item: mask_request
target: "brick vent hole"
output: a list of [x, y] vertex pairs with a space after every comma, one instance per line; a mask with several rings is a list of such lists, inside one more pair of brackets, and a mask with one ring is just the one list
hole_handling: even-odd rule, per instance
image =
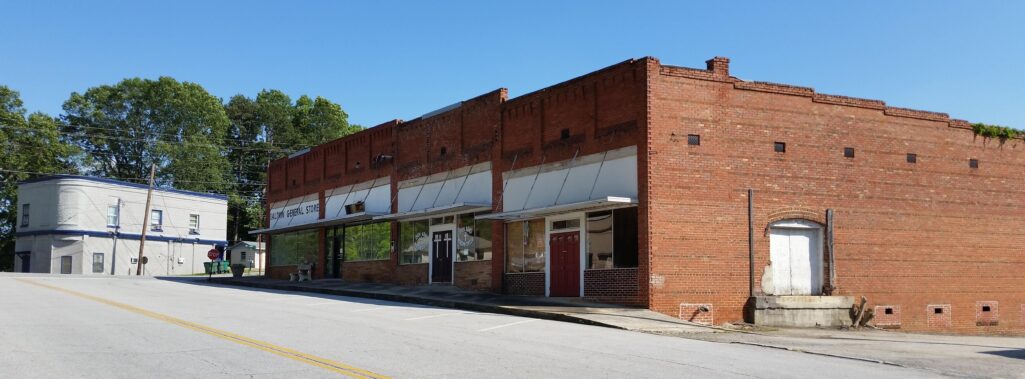
[[888, 315], [892, 315], [893, 313], [893, 308], [885, 308], [884, 313]]
[[991, 307], [987, 305], [983, 305], [985, 306], [982, 306], [982, 312], [989, 312], [991, 311]]
[[937, 314], [943, 314], [943, 308], [937, 307], [938, 308], [934, 308], [934, 313]]

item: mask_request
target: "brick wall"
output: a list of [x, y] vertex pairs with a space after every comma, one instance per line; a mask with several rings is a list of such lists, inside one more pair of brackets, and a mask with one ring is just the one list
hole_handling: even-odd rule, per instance
[[491, 280], [491, 268], [493, 260], [483, 260], [479, 261], [454, 262], [454, 285], [460, 288], [474, 290], [486, 291], [490, 289], [492, 285]]
[[504, 293], [514, 295], [528, 295], [543, 296], [545, 293], [545, 274], [543, 273], [507, 273], [503, 275], [504, 285], [503, 284]]
[[899, 328], [901, 324], [901, 307], [894, 305], [878, 305], [874, 307], [873, 314], [873, 318], [870, 324], [884, 328]]
[[344, 262], [341, 265], [342, 280], [350, 282], [364, 282], [391, 283], [395, 281], [395, 273], [393, 263], [389, 260], [377, 260], [373, 261], [366, 261]]
[[[835, 209], [836, 295], [867, 296], [870, 305], [890, 305], [902, 307], [901, 329], [966, 333], [1022, 330], [1023, 324], [1003, 323], [983, 329], [977, 326], [974, 311], [977, 300], [1016, 304], [1025, 302], [1025, 288], [1020, 285], [1025, 262], [1015, 258], [1025, 245], [1025, 218], [1025, 169], [1025, 142], [1018, 139], [1002, 141], [974, 136], [966, 121], [952, 120], [945, 114], [888, 107], [880, 101], [819, 94], [810, 88], [755, 82], [741, 82], [727, 72], [652, 65], [656, 78], [650, 81], [647, 180], [647, 193], [650, 253], [651, 308], [667, 314], [677, 314], [679, 303], [714, 304], [717, 322], [740, 320], [748, 291], [747, 189], [754, 189], [756, 295], [769, 258], [768, 225], [782, 213], [804, 218], [822, 217], [827, 209]], [[953, 313], [949, 328], [924, 311], [928, 304], [949, 304]], [[687, 135], [700, 134], [701, 145], [688, 146]], [[785, 142], [786, 153], [774, 152], [774, 142]], [[855, 149], [853, 159], [843, 156], [846, 146]], [[907, 163], [907, 153], [917, 154], [917, 163]], [[969, 168], [969, 159], [979, 159], [979, 168]]]
[[398, 265], [395, 270], [396, 274], [396, 283], [404, 285], [423, 285], [428, 283], [429, 266], [426, 262], [419, 264], [410, 264]]
[[637, 268], [618, 268], [616, 269], [584, 270], [584, 296], [590, 300], [608, 303], [628, 305], [642, 305], [639, 297]]

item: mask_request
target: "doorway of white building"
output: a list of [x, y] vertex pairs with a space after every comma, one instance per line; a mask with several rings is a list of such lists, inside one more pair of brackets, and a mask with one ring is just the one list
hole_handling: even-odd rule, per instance
[[801, 220], [786, 220], [773, 223], [770, 227], [770, 258], [772, 271], [773, 295], [820, 295], [822, 285], [822, 229], [820, 225], [812, 222]]

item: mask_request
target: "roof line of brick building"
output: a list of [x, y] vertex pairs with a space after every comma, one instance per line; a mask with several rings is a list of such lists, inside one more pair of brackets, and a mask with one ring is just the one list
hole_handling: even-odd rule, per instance
[[[847, 96], [818, 93], [815, 88], [763, 81], [746, 81], [730, 75], [729, 70], [729, 58], [718, 56], [708, 60], [704, 69], [661, 64], [658, 58], [647, 56], [646, 57], [629, 59], [552, 85], [511, 98], [507, 97], [508, 89], [502, 87], [430, 112], [411, 120], [393, 119], [323, 144], [341, 139], [356, 139], [381, 130], [380, 128], [394, 127], [443, 115], [459, 110], [465, 104], [486, 98], [499, 91], [502, 104], [512, 104], [530, 99], [580, 82], [624, 66], [632, 65], [644, 61], [652, 61], [659, 64], [660, 74], [701, 80], [732, 83], [734, 89], [772, 93], [810, 98], [812, 102], [879, 110], [888, 116], [912, 118], [946, 123], [952, 128], [972, 130], [970, 121], [952, 118], [946, 113], [889, 106], [882, 100], [860, 98]], [[278, 158], [287, 159], [291, 157]]]

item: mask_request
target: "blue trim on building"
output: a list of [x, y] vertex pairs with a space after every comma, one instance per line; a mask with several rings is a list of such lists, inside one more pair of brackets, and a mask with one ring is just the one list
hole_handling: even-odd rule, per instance
[[[79, 236], [86, 235], [92, 237], [110, 238], [113, 234], [109, 232], [105, 232], [82, 230], [41, 230], [37, 231], [17, 232], [15, 237], [23, 237], [45, 235], [70, 235]], [[227, 241], [223, 240], [208, 240], [196, 238], [173, 237], [153, 235], [146, 235], [146, 241], [169, 242], [194, 243], [208, 245], [227, 245]], [[118, 239], [140, 239], [142, 235], [138, 234], [118, 233]]]
[[[30, 183], [44, 182], [52, 180], [63, 179], [76, 179], [124, 186], [144, 189], [148, 189], [148, 185], [126, 182], [113, 179], [98, 177], [85, 176], [62, 174], [57, 174], [25, 180], [18, 183], [20, 185]], [[211, 198], [221, 200], [227, 200], [227, 196], [223, 195], [190, 191], [174, 189], [153, 188], [156, 190], [166, 192], [202, 197]]]

